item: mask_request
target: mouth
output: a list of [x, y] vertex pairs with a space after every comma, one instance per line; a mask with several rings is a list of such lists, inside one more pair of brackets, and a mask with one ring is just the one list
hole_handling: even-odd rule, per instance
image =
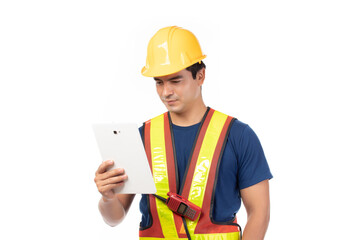
[[166, 104], [171, 105], [176, 104], [174, 103], [178, 100], [165, 100]]

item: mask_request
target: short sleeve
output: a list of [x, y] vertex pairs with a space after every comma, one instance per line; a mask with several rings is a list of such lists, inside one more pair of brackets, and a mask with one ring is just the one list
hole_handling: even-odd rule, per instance
[[266, 159], [263, 149], [259, 140], [257, 136], [253, 130], [247, 125], [246, 125], [244, 129], [240, 138], [239, 145], [237, 148], [240, 151], [238, 155], [238, 183], [239, 189], [243, 189], [249, 187], [267, 179], [271, 179], [273, 177]]

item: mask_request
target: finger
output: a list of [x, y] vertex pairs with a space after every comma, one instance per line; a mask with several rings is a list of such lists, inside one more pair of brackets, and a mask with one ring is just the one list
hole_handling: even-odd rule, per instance
[[125, 174], [125, 170], [122, 168], [117, 168], [101, 174], [99, 174], [95, 177], [99, 180], [104, 180], [112, 177], [119, 176]]
[[121, 175], [123, 176], [118, 176], [110, 178], [109, 178], [102, 180], [98, 180], [96, 183], [98, 188], [100, 188], [108, 185], [115, 184], [122, 182], [128, 179], [127, 175]]
[[107, 186], [103, 186], [99, 188], [98, 189], [101, 194], [106, 194], [107, 192], [112, 190], [117, 187], [125, 185], [124, 184], [124, 182], [120, 182], [120, 183], [105, 185]]
[[109, 178], [103, 181], [104, 186], [105, 185], [108, 185], [115, 184], [123, 182], [128, 179], [128, 176], [126, 175], [122, 175], [120, 176]]
[[128, 179], [128, 176], [126, 174], [118, 176], [117, 174], [117, 176], [101, 179], [99, 179], [103, 174], [101, 175], [100, 175], [95, 178], [95, 182], [98, 188], [98, 189], [105, 186], [112, 184], [114, 184], [122, 182]]
[[96, 172], [96, 175], [104, 173], [108, 167], [113, 165], [114, 163], [114, 161], [110, 160], [106, 160], [108, 161], [104, 161], [99, 167]]

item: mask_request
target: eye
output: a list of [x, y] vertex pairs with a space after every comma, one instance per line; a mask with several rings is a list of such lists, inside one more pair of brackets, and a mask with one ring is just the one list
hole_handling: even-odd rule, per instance
[[161, 81], [156, 81], [156, 85], [162, 85], [164, 83]]

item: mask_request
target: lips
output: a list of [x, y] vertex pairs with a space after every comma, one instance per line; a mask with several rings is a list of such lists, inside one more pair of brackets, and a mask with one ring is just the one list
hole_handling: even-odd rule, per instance
[[171, 105], [176, 104], [174, 103], [178, 100], [175, 99], [171, 99], [173, 100], [165, 100], [166, 104]]

